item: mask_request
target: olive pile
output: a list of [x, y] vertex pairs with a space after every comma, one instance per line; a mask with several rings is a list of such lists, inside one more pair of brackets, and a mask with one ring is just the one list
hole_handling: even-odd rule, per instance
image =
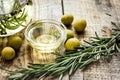
[[19, 50], [21, 46], [23, 41], [21, 37], [17, 35], [13, 35], [15, 36], [11, 36], [3, 38], [3, 41], [1, 37], [1, 42], [0, 43], [3, 48], [2, 49], [0, 53], [1, 53], [1, 57], [6, 60], [11, 60], [15, 57], [16, 53], [16, 51], [18, 51]]
[[[74, 38], [74, 32], [72, 30], [68, 29], [67, 30], [67, 40], [65, 44], [65, 48], [67, 51], [72, 50], [76, 49], [75, 48], [75, 47], [80, 46], [80, 41], [76, 38]], [[75, 31], [78, 32], [83, 32], [85, 30], [87, 23], [85, 19], [78, 19], [74, 21], [73, 25], [72, 25]], [[71, 14], [65, 14], [67, 15], [63, 15], [61, 18], [61, 22], [67, 27], [71, 25], [74, 19], [73, 15]]]

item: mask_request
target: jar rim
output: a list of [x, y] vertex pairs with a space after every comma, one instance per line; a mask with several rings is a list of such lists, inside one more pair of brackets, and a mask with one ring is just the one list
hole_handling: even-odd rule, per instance
[[[66, 30], [67, 30], [65, 26], [63, 26], [65, 25], [60, 22], [52, 19], [42, 19], [40, 20], [33, 21], [30, 25], [29, 24], [25, 30], [24, 34], [26, 39], [30, 42], [31, 42], [31, 45], [33, 45], [33, 44], [37, 46], [43, 47], [50, 46], [54, 46], [59, 43], [60, 43], [65, 39], [66, 41], [66, 34], [67, 34]], [[34, 24], [36, 22], [48, 23], [57, 24], [59, 26], [61, 26], [64, 30], [61, 34], [60, 38], [54, 43], [48, 44], [46, 44], [38, 43], [31, 39], [29, 35], [28, 37], [28, 31], [29, 33], [28, 29], [29, 31], [29, 27], [31, 27], [33, 23]]]

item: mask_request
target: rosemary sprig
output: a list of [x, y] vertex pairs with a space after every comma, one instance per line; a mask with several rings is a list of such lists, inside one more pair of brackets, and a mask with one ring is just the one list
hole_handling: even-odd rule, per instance
[[[60, 55], [59, 56], [56, 60], [56, 62], [47, 64], [31, 64], [27, 67], [29, 68], [23, 68], [17, 71], [9, 72], [10, 73], [9, 80], [30, 80], [32, 78], [38, 78], [38, 80], [40, 80], [40, 79], [48, 76], [52, 76], [56, 77], [56, 76], [58, 77], [59, 75], [59, 80], [62, 80], [64, 74], [66, 73], [70, 74], [68, 75], [70, 76], [79, 69], [84, 69], [85, 67], [93, 62], [97, 61], [103, 57], [108, 61], [110, 60], [112, 55], [114, 55], [111, 53], [115, 52], [120, 53], [120, 31], [116, 31], [116, 29], [114, 29], [112, 33], [115, 33], [109, 38], [103, 38], [98, 36], [96, 32], [95, 35], [96, 33], [96, 37], [92, 37], [95, 39], [90, 42], [84, 41], [90, 45], [85, 46], [87, 45], [79, 46], [78, 48], [77, 46], [75, 51], [65, 52], [64, 51], [64, 55], [61, 55], [61, 53], [56, 53]], [[113, 24], [111, 24], [117, 28], [118, 26]]]
[[[5, 19], [0, 20], [0, 27], [1, 25], [0, 30], [0, 34], [6, 34], [6, 32], [7, 34], [6, 29], [13, 30], [21, 26], [25, 27], [21, 24], [24, 22], [25, 22], [27, 15], [23, 10], [22, 14], [24, 14], [19, 17], [16, 16], [21, 15], [19, 13], [13, 16], [10, 15], [5, 17]], [[7, 19], [6, 20], [6, 18], [7, 18]]]

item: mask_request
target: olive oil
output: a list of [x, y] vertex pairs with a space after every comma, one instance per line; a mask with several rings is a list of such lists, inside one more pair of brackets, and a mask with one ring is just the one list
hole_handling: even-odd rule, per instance
[[32, 24], [26, 28], [25, 32], [25, 36], [27, 40], [29, 45], [31, 46], [32, 50], [33, 55], [32, 53], [33, 61], [35, 63], [47, 63], [55, 61], [56, 55], [52, 54], [53, 53], [57, 51], [59, 51], [59, 47], [61, 47], [61, 46], [66, 39], [66, 27], [62, 24], [56, 21], [50, 20], [45, 20], [41, 21], [37, 21]]

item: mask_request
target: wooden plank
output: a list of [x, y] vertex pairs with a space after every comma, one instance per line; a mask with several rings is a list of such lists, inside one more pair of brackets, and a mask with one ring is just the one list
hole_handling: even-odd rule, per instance
[[112, 16], [115, 16], [117, 21], [120, 23], [120, 0], [112, 0], [113, 4], [113, 6], [115, 9], [115, 14], [117, 14]]
[[[99, 35], [100, 36], [104, 35], [103, 34], [101, 30], [102, 29], [104, 28], [102, 27], [107, 27], [111, 28], [110, 25], [111, 20], [116, 20], [116, 17], [113, 16], [111, 17], [105, 14], [105, 13], [109, 13], [109, 14], [117, 16], [117, 20], [118, 18], [118, 13], [120, 9], [117, 7], [120, 7], [119, 4], [118, 0], [114, 1], [115, 4], [117, 2], [118, 4], [113, 5], [112, 1], [108, 0], [65, 0], [63, 1], [64, 5], [64, 13], [66, 14], [70, 13], [74, 15], [75, 16], [75, 20], [79, 18], [83, 18], [87, 20], [87, 28], [86, 28], [84, 36], [82, 35], [84, 34], [76, 35], [76, 38], [77, 36], [80, 40], [82, 44], [83, 43], [84, 44], [83, 40], [89, 40], [91, 36], [95, 36], [94, 34], [95, 30]], [[74, 76], [73, 75], [72, 80], [119, 80], [120, 75], [117, 75], [120, 73], [119, 68], [120, 70], [120, 66], [117, 58], [115, 57], [114, 56], [112, 61], [116, 60], [114, 61], [116, 62], [115, 64], [111, 62], [110, 64], [103, 61], [104, 60], [97, 61], [99, 62], [94, 63], [89, 66], [83, 71], [81, 72], [79, 69]], [[114, 73], [116, 70], [118, 74], [114, 74]], [[115, 12], [115, 8], [116, 8], [116, 9], [117, 15]], [[114, 66], [116, 68], [110, 68]], [[113, 6], [115, 6], [116, 7], [114, 8]], [[114, 79], [113, 77], [114, 75]]]
[[[2, 68], [9, 70], [13, 70], [13, 71], [23, 67], [27, 67], [28, 63], [32, 62], [29, 52], [28, 48], [29, 48], [26, 44], [26, 43], [24, 39], [24, 33], [23, 35], [24, 30], [21, 31], [21, 32], [16, 35], [19, 35], [22, 39], [23, 37], [23, 43], [20, 50], [18, 51], [16, 51], [16, 56], [14, 60], [9, 61], [5, 61], [0, 59], [0, 67], [4, 67]], [[0, 80], [7, 80], [7, 75], [8, 75], [6, 71], [0, 69]], [[2, 48], [1, 45], [0, 48]], [[30, 10], [29, 12], [31, 12]], [[3, 37], [2, 39], [4, 39]], [[1, 59], [1, 55], [0, 57]]]
[[[64, 8], [63, 6], [64, 12], [65, 14], [70, 13], [74, 15], [75, 19], [74, 21], [79, 18], [83, 18], [87, 20], [87, 27], [84, 34], [76, 34], [75, 37], [79, 38], [79, 39], [83, 45], [84, 44], [83, 40], [90, 40], [89, 36], [90, 37], [95, 36], [94, 34], [95, 30], [101, 37], [103, 34], [101, 31], [101, 30], [104, 26], [110, 28], [110, 21], [113, 20], [120, 22], [120, 0], [63, 0], [63, 2]], [[120, 76], [120, 63], [119, 59], [116, 58], [116, 56], [113, 56], [113, 58], [111, 62], [109, 63], [107, 63], [102, 60], [101, 60], [90, 65], [83, 71], [79, 70], [73, 75], [71, 80], [119, 80]], [[62, 16], [62, 9], [61, 0], [33, 0], [33, 20], [46, 19], [52, 19], [60, 21], [60, 17]], [[6, 62], [0, 61], [0, 66], [4, 66], [6, 69], [13, 70], [17, 69], [20, 67], [27, 67], [28, 63], [31, 62], [32, 62], [31, 57], [30, 47], [28, 46], [27, 46], [26, 42], [24, 42], [20, 51], [19, 53], [18, 51], [18, 57], [12, 62]], [[6, 80], [6, 72], [2, 70], [0, 70], [0, 80]], [[105, 13], [108, 13], [115, 16], [113, 16], [111, 17], [106, 15]], [[68, 80], [68, 76], [67, 75], [62, 79], [64, 80]], [[72, 29], [74, 30], [73, 27]]]
[[[22, 45], [20, 50], [15, 53], [17, 54], [15, 59], [10, 61], [6, 61], [2, 60], [0, 62], [0, 67], [3, 67], [4, 69], [11, 70], [15, 70], [23, 67], [27, 67], [28, 63], [32, 62], [31, 61], [30, 56], [30, 54], [28, 54], [28, 51], [30, 51], [26, 49], [28, 48], [25, 42], [23, 40], [23, 45]], [[7, 79], [7, 75], [6, 71], [0, 69], [0, 80], [6, 80]]]
[[[60, 18], [62, 14], [62, 12], [61, 1], [59, 0], [33, 0], [33, 7], [32, 12], [33, 10], [32, 20], [35, 21], [33, 20], [47, 19], [51, 19], [58, 20], [58, 22]], [[32, 62], [31, 56], [30, 47], [28, 46], [26, 41], [24, 41], [22, 46], [19, 52], [18, 51], [18, 56], [15, 60], [14, 58], [14, 61], [8, 63], [1, 61], [0, 62], [0, 66], [4, 66], [4, 68], [11, 70], [15, 70], [22, 67], [27, 67], [28, 63]], [[5, 71], [1, 70], [0, 69], [0, 73], [1, 77], [0, 75], [0, 80], [6, 80], [7, 73]]]
[[62, 16], [62, 12], [61, 1], [59, 0], [34, 0], [34, 15], [33, 20], [35, 17], [36, 20], [43, 19], [51, 19], [58, 20], [59, 22], [60, 18], [61, 14]]
[[[33, 18], [33, 20], [50, 19], [51, 19], [59, 21], [62, 14], [62, 12], [61, 1], [59, 0], [37, 0], [35, 1], [34, 2], [34, 14], [35, 14]], [[53, 56], [53, 57], [55, 56], [51, 54], [51, 55], [49, 53], [49, 56], [47, 56], [44, 54], [45, 55], [41, 54], [35, 54], [31, 55], [33, 56], [33, 63], [42, 63], [47, 62], [49, 61], [45, 61], [42, 59], [41, 58], [42, 57], [45, 59], [50, 58], [50, 56]], [[40, 57], [39, 57], [40, 59], [35, 58], [39, 56], [42, 56]], [[38, 53], [34, 50], [33, 51], [34, 53]], [[53, 61], [52, 58], [51, 61]]]
[[[113, 56], [113, 59], [110, 64], [111, 80], [119, 80], [120, 78], [120, 58], [115, 56]], [[116, 19], [114, 21], [119, 23], [120, 25], [120, 3], [119, 5], [120, 1], [120, 0], [111, 0], [111, 3], [114, 3], [112, 5], [114, 9], [114, 14], [112, 16]], [[113, 21], [113, 20], [112, 19], [112, 21]], [[119, 53], [118, 54], [119, 56]]]
[[[33, 18], [33, 20], [47, 19], [51, 19], [55, 20], [60, 21], [60, 19], [62, 15], [62, 11], [61, 0], [38, 0], [34, 1], [35, 6], [34, 4], [34, 14], [35, 14]], [[39, 63], [40, 62], [41, 63], [39, 60], [35, 59], [35, 56], [33, 62], [35, 63]], [[67, 75], [62, 79], [67, 80], [68, 80], [68, 76]], [[49, 78], [45, 79], [48, 80], [49, 80]]]
[[[111, 62], [112, 63], [107, 63], [102, 60], [98, 61], [100, 62], [98, 63], [93, 64], [96, 66], [94, 68], [94, 66], [89, 69], [90, 70], [85, 70], [84, 74], [85, 74], [84, 78], [86, 79], [93, 80], [97, 80], [95, 79], [100, 80], [119, 80], [120, 74], [119, 76], [120, 70], [119, 72], [120, 68], [120, 67], [119, 63], [120, 65], [119, 59], [117, 59], [114, 55], [113, 58]], [[102, 12], [106, 13], [110, 13], [112, 16], [110, 20], [108, 17], [108, 20], [103, 14], [102, 16], [102, 20], [106, 22], [106, 19], [108, 23], [109, 22], [114, 21], [118, 21], [118, 15], [116, 14], [117, 10], [116, 12], [115, 7], [116, 6], [118, 5], [114, 5], [112, 1], [108, 0], [104, 1], [106, 0], [100, 0], [100, 3], [99, 1], [100, 4], [96, 4], [99, 11], [100, 10]], [[117, 73], [118, 74], [115, 73], [116, 71]], [[104, 25], [106, 25], [105, 23]], [[95, 73], [96, 72], [98, 73]]]

